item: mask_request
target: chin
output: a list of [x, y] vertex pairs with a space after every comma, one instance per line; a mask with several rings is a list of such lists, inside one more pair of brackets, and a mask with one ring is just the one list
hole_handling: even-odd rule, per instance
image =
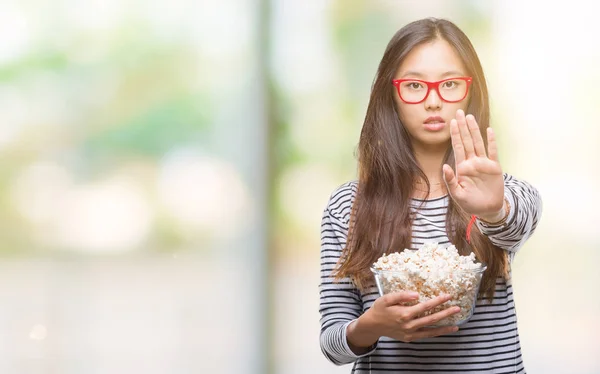
[[445, 151], [451, 146], [451, 142], [450, 137], [446, 136], [439, 136], [435, 137], [430, 136], [424, 137], [417, 139], [413, 139], [413, 146], [417, 145], [421, 148], [426, 150], [437, 151]]

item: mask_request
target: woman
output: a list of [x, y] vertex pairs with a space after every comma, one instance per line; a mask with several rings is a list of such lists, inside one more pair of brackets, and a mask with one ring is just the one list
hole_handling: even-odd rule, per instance
[[[338, 365], [354, 362], [352, 373], [407, 372], [453, 372], [524, 373], [510, 275], [510, 263], [517, 251], [534, 231], [541, 213], [541, 200], [537, 191], [530, 185], [503, 172], [499, 163], [494, 133], [489, 126], [489, 103], [484, 74], [475, 50], [466, 35], [450, 21], [437, 19], [424, 19], [409, 24], [398, 31], [389, 42], [377, 72], [358, 146], [359, 180], [348, 182], [334, 191], [324, 212], [322, 227], [320, 301], [322, 351], [329, 360]], [[423, 317], [423, 312], [449, 301], [451, 294], [412, 306], [400, 305], [418, 298], [416, 293], [399, 292], [379, 297], [369, 268], [381, 255], [409, 248], [415, 249], [430, 241], [456, 246], [463, 255], [474, 252], [477, 259], [487, 265], [473, 317], [464, 325], [432, 328], [427, 326], [460, 311], [457, 306]]]

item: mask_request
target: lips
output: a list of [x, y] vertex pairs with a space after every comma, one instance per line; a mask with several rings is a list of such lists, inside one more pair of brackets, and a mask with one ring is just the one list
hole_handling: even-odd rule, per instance
[[446, 124], [445, 120], [441, 117], [437, 116], [434, 116], [427, 118], [425, 122], [424, 123], [424, 128], [428, 131], [439, 131], [445, 128]]
[[438, 116], [433, 116], [435, 117], [430, 117], [423, 123], [428, 124], [446, 123], [445, 122], [443, 118]]

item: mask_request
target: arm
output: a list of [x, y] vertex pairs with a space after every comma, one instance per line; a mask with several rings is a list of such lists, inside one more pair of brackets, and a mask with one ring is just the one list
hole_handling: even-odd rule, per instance
[[504, 174], [504, 195], [510, 206], [510, 210], [507, 218], [504, 224], [500, 225], [487, 224], [478, 219], [476, 223], [480, 231], [485, 235], [489, 237], [493, 244], [499, 247], [512, 252], [516, 252], [534, 232], [540, 219], [542, 208], [542, 202], [539, 192], [532, 186], [526, 182], [517, 179], [507, 174]]
[[342, 279], [338, 282], [334, 281], [333, 271], [345, 245], [347, 233], [347, 224], [332, 215], [328, 206], [323, 215], [321, 229], [321, 280], [319, 288], [320, 294], [320, 304], [319, 311], [321, 315], [320, 322], [321, 326], [320, 341], [321, 349], [328, 360], [337, 365], [350, 363], [361, 357], [372, 353], [375, 349], [375, 344], [369, 349], [355, 348], [359, 354], [355, 353], [350, 347], [347, 336], [348, 326], [360, 317], [363, 306], [357, 289], [349, 279]]
[[[478, 229], [484, 234], [488, 236], [494, 245], [511, 252], [511, 258], [535, 230], [541, 213], [541, 199], [537, 190], [530, 185], [503, 173], [498, 158], [496, 139], [492, 128], [487, 128], [488, 149], [487, 154], [479, 126], [472, 115], [465, 116], [463, 110], [457, 110], [456, 119], [451, 120], [450, 131], [455, 159], [456, 172], [448, 165], [443, 165], [443, 173], [449, 192], [454, 200], [467, 214], [479, 217], [476, 221]], [[504, 207], [511, 205], [506, 220]]]

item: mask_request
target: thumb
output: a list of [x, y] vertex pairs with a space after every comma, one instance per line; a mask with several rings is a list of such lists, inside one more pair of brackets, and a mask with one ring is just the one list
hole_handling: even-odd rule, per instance
[[458, 181], [455, 174], [453, 170], [449, 165], [445, 164], [443, 166], [443, 176], [448, 190], [452, 196], [456, 196], [456, 193], [460, 187], [458, 183]]
[[405, 302], [414, 301], [419, 298], [419, 293], [412, 291], [400, 291], [398, 292], [394, 292], [384, 295], [384, 301], [387, 306], [391, 306]]

